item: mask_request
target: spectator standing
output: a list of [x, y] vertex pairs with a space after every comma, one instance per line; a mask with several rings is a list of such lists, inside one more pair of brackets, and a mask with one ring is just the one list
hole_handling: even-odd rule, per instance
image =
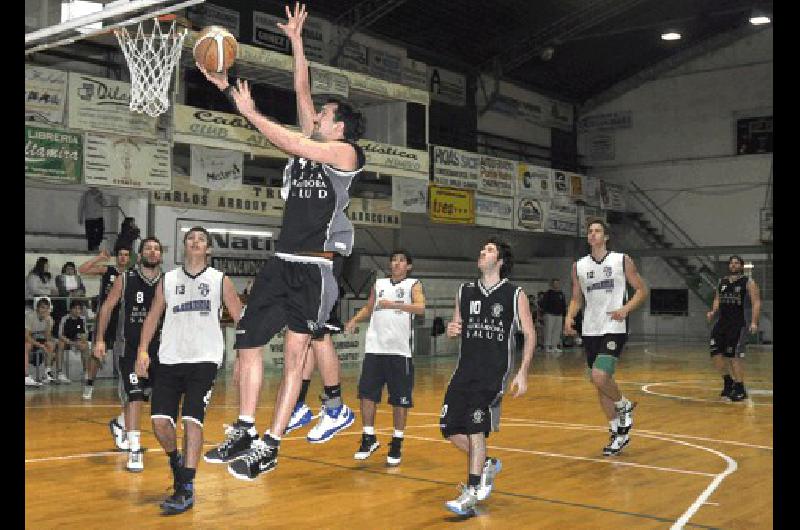
[[84, 224], [88, 250], [93, 251], [98, 250], [100, 244], [103, 239], [104, 225], [103, 209], [105, 205], [102, 192], [97, 187], [90, 187], [80, 198], [78, 209], [78, 213], [79, 223]]
[[566, 303], [564, 295], [560, 288], [560, 281], [557, 279], [552, 279], [550, 289], [544, 293], [540, 307], [544, 315], [544, 329], [545, 327], [544, 342], [546, 353], [552, 353], [559, 354], [563, 351], [559, 348], [561, 341], [561, 332], [563, 325], [563, 319], [566, 313]]

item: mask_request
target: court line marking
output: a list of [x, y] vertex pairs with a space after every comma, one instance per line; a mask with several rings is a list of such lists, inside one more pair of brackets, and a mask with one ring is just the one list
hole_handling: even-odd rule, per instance
[[[663, 471], [714, 477], [712, 481], [672, 526], [670, 530], [678, 530], [683, 529], [690, 519], [704, 504], [708, 504], [708, 498], [718, 487], [724, 479], [738, 469], [738, 463], [728, 455], [710, 448], [671, 438], [646, 434], [640, 432], [639, 436], [675, 443], [709, 452], [723, 459], [727, 465], [724, 471], [717, 474], [687, 470], [683, 470], [626, 462], [568, 455], [515, 448], [508, 448], [487, 444], [487, 448], [503, 451], [533, 454], [558, 458], [596, 462], [618, 466], [628, 466]], [[30, 463], [50, 461], [59, 461], [96, 456], [121, 455], [126, 453], [119, 451], [104, 452], [70, 455], [59, 457], [48, 457], [37, 459], [26, 459], [25, 463]], [[407, 435], [408, 438], [431, 442], [448, 444], [450, 441], [412, 435]], [[538, 427], [543, 425], [518, 423], [513, 425], [526, 427]], [[594, 426], [583, 426], [583, 430], [603, 430]], [[305, 436], [283, 438], [287, 440], [303, 440]], [[362, 433], [356, 432], [338, 434], [356, 436]], [[160, 448], [147, 449], [147, 452], [161, 452]], [[423, 427], [438, 426], [438, 424], [405, 427]], [[203, 446], [215, 446], [215, 443], [207, 443]], [[382, 432], [391, 429], [375, 429]], [[565, 427], [557, 425], [551, 425], [555, 427]], [[575, 429], [580, 426], [570, 426]]]
[[[650, 387], [669, 385], [678, 385], [683, 382], [656, 382], [642, 385], [640, 389], [647, 394], [689, 401], [704, 402], [726, 405], [732, 405], [734, 404], [718, 399], [714, 399], [696, 398], [665, 393], [657, 392], [650, 390]], [[767, 406], [772, 407], [773, 403], [763, 403], [753, 402], [749, 397], [744, 403], [748, 406]], [[686, 381], [692, 383], [695, 381]]]

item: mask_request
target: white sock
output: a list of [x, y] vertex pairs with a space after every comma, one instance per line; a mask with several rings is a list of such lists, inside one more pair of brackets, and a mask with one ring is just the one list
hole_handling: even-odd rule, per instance
[[136, 451], [140, 450], [140, 439], [141, 431], [127, 431], [127, 438], [129, 442], [129, 449], [132, 451]]
[[364, 434], [375, 436], [375, 430], [374, 426], [364, 426], [363, 429]]
[[240, 415], [238, 418], [239, 421], [250, 424], [255, 424], [255, 418], [252, 416]]
[[124, 413], [121, 413], [117, 418], [117, 422], [124, 431], [125, 428], [125, 418]]
[[615, 418], [609, 422], [610, 427], [611, 431], [615, 433], [617, 432], [618, 424], [618, 420], [619, 419]]
[[393, 437], [398, 438], [403, 438], [404, 432], [405, 431], [396, 430], [395, 428], [393, 435]]

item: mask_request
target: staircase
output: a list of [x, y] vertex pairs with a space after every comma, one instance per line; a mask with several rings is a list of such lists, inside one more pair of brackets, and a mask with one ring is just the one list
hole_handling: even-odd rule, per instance
[[[631, 191], [629, 195], [638, 205], [641, 211], [632, 211], [624, 214], [633, 230], [652, 248], [667, 249], [675, 248], [677, 242], [678, 248], [696, 248], [700, 246], [635, 183], [630, 182]], [[687, 287], [710, 307], [714, 297], [718, 276], [714, 259], [706, 255], [693, 254], [691, 255], [662, 256], [663, 260], [679, 275], [685, 280]], [[656, 224], [649, 219], [654, 219]]]

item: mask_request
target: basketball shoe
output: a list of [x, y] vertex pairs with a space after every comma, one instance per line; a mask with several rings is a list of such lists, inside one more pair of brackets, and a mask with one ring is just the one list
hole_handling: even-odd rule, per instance
[[295, 407], [288, 424], [284, 432], [285, 435], [310, 423], [314, 417], [309, 407], [304, 403], [298, 403]]
[[228, 470], [230, 474], [239, 479], [244, 480], [255, 480], [259, 475], [273, 470], [277, 464], [278, 447], [269, 446], [264, 440], [258, 439], [253, 441], [251, 447], [239, 458], [230, 463]]
[[328, 441], [338, 432], [352, 425], [355, 419], [355, 414], [348, 406], [343, 404], [339, 407], [334, 409], [329, 409], [326, 407], [318, 422], [309, 432], [307, 436], [307, 440], [312, 443], [323, 443]]
[[182, 484], [174, 484], [174, 493], [162, 502], [160, 506], [163, 511], [164, 515], [173, 515], [182, 513], [193, 507], [194, 501], [194, 491], [193, 482]]
[[118, 450], [125, 451], [129, 451], [129, 443], [126, 436], [126, 432], [117, 421], [117, 417], [109, 421], [109, 428], [116, 447]]
[[447, 509], [461, 516], [473, 516], [477, 514], [475, 510], [478, 500], [477, 486], [468, 486], [463, 484], [459, 487], [461, 488], [461, 493], [459, 497], [445, 503]]
[[370, 435], [362, 432], [362, 439], [358, 451], [354, 455], [354, 459], [359, 460], [365, 460], [381, 446], [377, 439], [376, 435]]
[[130, 451], [128, 455], [128, 460], [126, 465], [126, 469], [131, 472], [142, 472], [144, 467], [144, 460], [143, 456], [144, 454], [144, 450], [140, 448], [139, 450], [134, 451]]
[[496, 458], [487, 458], [484, 465], [481, 475], [481, 480], [477, 490], [477, 497], [479, 501], [487, 499], [491, 493], [496, 475], [501, 471], [502, 467], [501, 460]]
[[250, 448], [252, 443], [259, 438], [257, 435], [251, 436], [248, 432], [249, 428], [237, 420], [233, 425], [226, 425], [225, 430], [226, 438], [221, 444], [205, 453], [204, 460], [210, 463], [227, 463], [241, 455]]
[[399, 437], [393, 437], [389, 445], [389, 451], [387, 457], [387, 464], [391, 466], [396, 466], [400, 464], [402, 456], [401, 453], [403, 438]]
[[603, 456], [614, 456], [619, 455], [622, 451], [629, 443], [629, 436], [626, 434], [622, 434], [612, 433], [610, 436], [609, 444], [603, 448]]
[[623, 435], [627, 435], [633, 423], [633, 410], [637, 405], [638, 403], [627, 400], [621, 407], [615, 407], [618, 418], [618, 423], [617, 434]]
[[731, 392], [729, 393], [729, 397], [730, 401], [735, 402], [739, 402], [749, 397], [744, 387], [743, 383], [739, 382], [734, 382]]

